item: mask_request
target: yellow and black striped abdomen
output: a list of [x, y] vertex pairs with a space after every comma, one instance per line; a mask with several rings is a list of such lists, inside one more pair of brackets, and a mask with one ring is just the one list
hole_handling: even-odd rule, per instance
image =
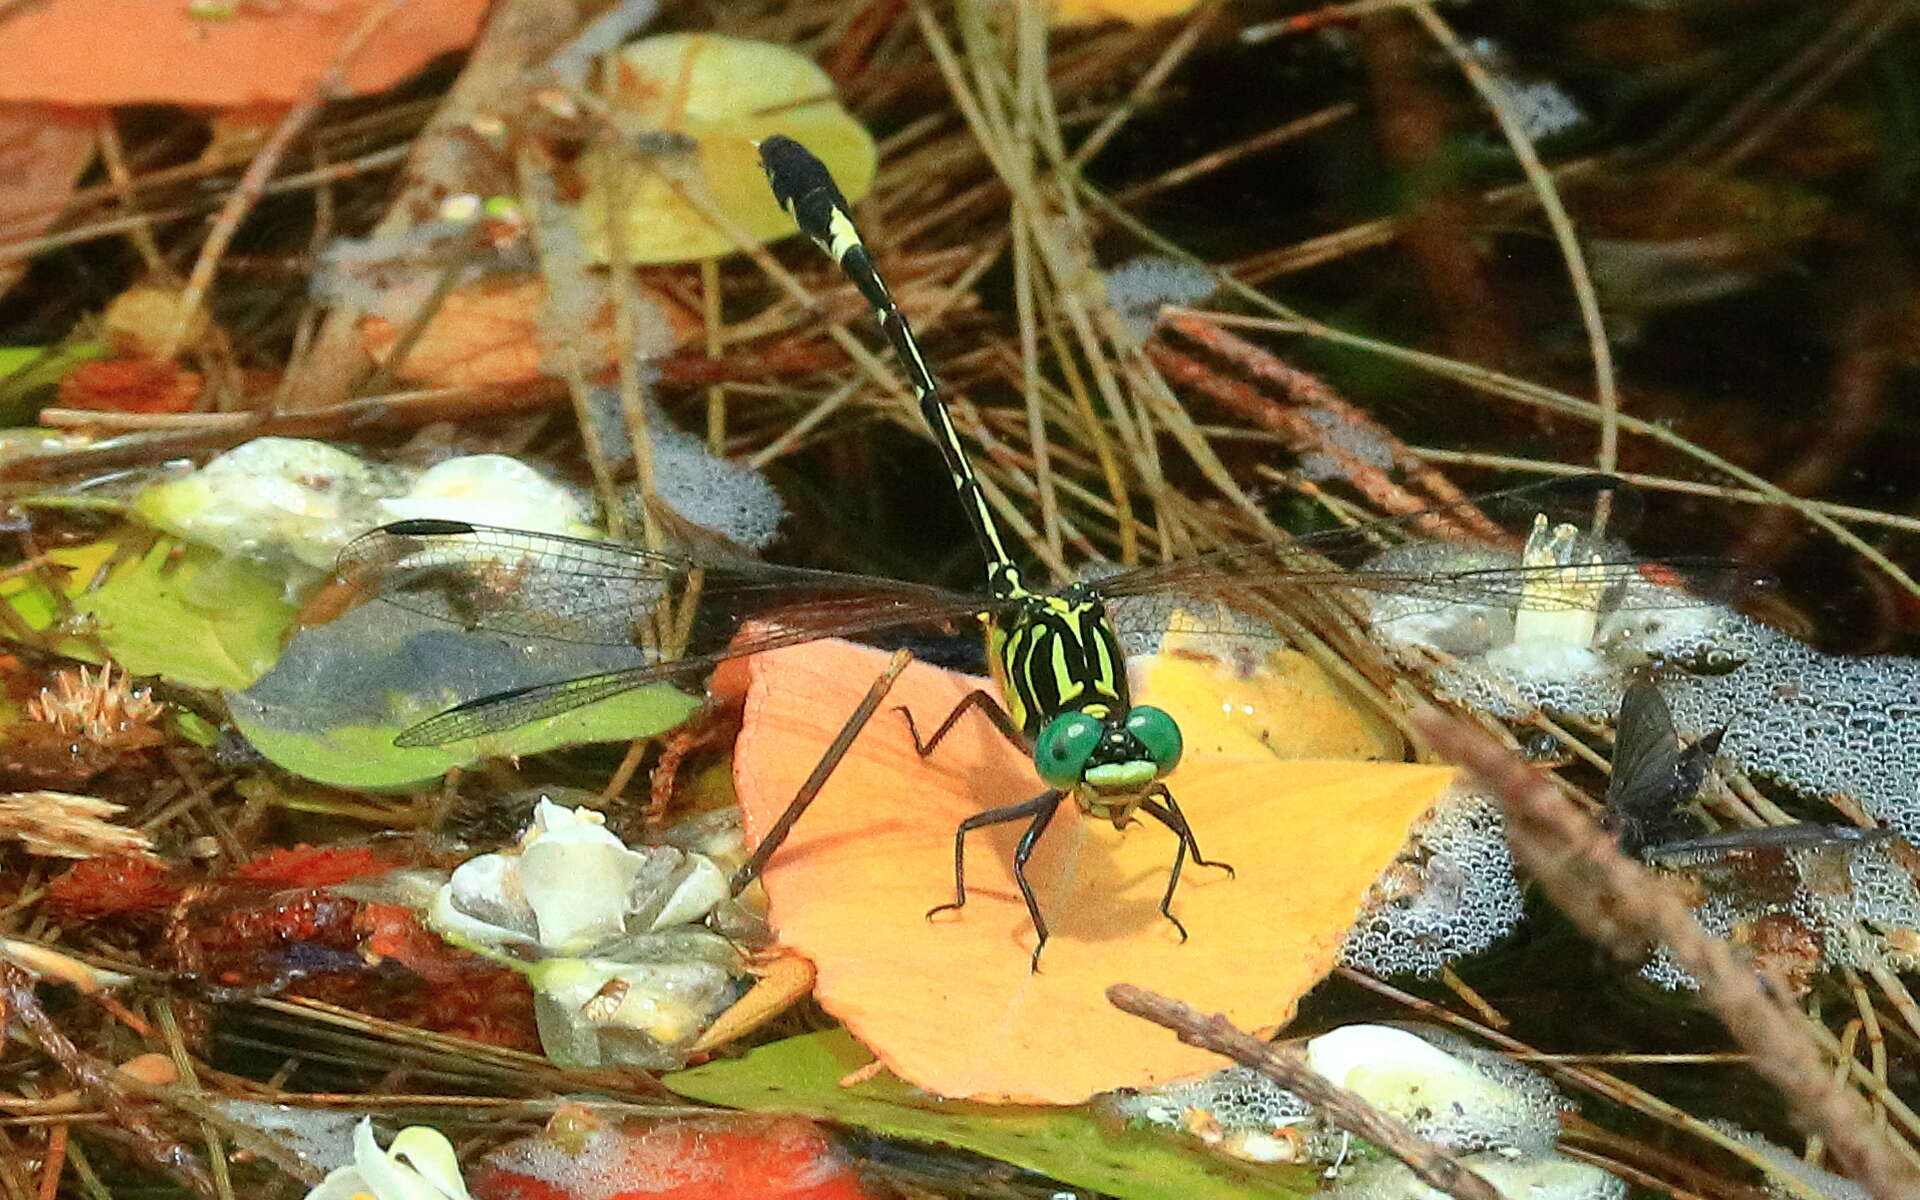
[[1029, 737], [1035, 736], [1046, 723], [1063, 712], [1095, 709], [1097, 715], [1129, 708], [1127, 683], [1120, 649], [1101, 600], [1086, 589], [1070, 588], [1057, 595], [1034, 595], [1010, 613], [989, 623], [989, 660], [1011, 717]]

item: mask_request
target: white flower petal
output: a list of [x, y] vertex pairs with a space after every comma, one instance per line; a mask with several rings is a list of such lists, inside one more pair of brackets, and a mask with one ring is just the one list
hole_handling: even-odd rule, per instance
[[389, 1157], [404, 1161], [448, 1200], [470, 1200], [460, 1171], [457, 1156], [449, 1140], [437, 1129], [424, 1126], [412, 1126], [404, 1129], [397, 1135], [388, 1150]]
[[544, 796], [537, 801], [531, 824], [522, 836], [522, 849], [541, 842], [597, 844], [624, 847], [624, 843], [605, 827], [605, 815], [591, 808], [559, 806]]
[[338, 1167], [327, 1173], [320, 1182], [307, 1193], [304, 1200], [350, 1200], [369, 1191], [369, 1186], [357, 1168], [353, 1166]]
[[429, 927], [448, 936], [492, 946], [535, 946], [538, 922], [520, 883], [518, 856], [487, 853], [460, 865], [436, 893], [428, 915]]
[[627, 901], [634, 877], [646, 861], [645, 856], [630, 850], [609, 835], [612, 844], [589, 840], [557, 840], [549, 836], [533, 842], [520, 857], [518, 878], [536, 918], [540, 943], [547, 951], [564, 954], [578, 953], [623, 933]]
[[648, 931], [700, 921], [729, 894], [728, 878], [712, 860], [703, 855], [689, 853], [681, 878], [659, 912], [646, 927]]

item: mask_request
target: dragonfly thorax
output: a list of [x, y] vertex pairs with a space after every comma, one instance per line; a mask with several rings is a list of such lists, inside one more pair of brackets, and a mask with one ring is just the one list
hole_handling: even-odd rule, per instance
[[1063, 713], [1103, 709], [1124, 714], [1130, 706], [1123, 656], [1100, 595], [1085, 584], [1075, 584], [1053, 593], [1023, 592], [1011, 597], [1018, 602], [988, 619], [988, 660], [1013, 722], [1030, 738], [1037, 737], [1049, 721]]

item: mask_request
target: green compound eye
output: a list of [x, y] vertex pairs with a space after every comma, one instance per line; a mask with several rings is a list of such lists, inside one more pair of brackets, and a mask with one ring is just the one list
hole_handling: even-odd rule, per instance
[[1146, 749], [1159, 775], [1165, 775], [1177, 765], [1183, 753], [1183, 739], [1177, 724], [1170, 714], [1157, 707], [1144, 705], [1131, 708], [1126, 721], [1126, 729], [1137, 738]]
[[1057, 716], [1042, 729], [1035, 743], [1034, 754], [1037, 770], [1043, 781], [1053, 787], [1069, 788], [1081, 782], [1089, 760], [1102, 736], [1101, 722], [1085, 713], [1071, 712]]

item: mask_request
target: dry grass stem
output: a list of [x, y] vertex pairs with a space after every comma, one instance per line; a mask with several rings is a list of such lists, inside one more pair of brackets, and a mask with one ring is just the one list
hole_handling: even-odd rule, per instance
[[1701, 1000], [1753, 1057], [1754, 1070], [1778, 1087], [1804, 1130], [1821, 1137], [1844, 1171], [1880, 1200], [1920, 1195], [1920, 1175], [1896, 1154], [1856, 1095], [1836, 1087], [1811, 1040], [1803, 1016], [1770, 993], [1751, 969], [1739, 963], [1726, 945], [1703, 932], [1680, 897], [1637, 863], [1621, 854], [1613, 840], [1545, 778], [1473, 727], [1431, 709], [1417, 719], [1429, 742], [1442, 757], [1459, 764], [1503, 803], [1516, 859], [1537, 879], [1559, 907], [1591, 937], [1623, 958], [1637, 958], [1653, 941], [1666, 944], [1678, 964], [1698, 981]]

